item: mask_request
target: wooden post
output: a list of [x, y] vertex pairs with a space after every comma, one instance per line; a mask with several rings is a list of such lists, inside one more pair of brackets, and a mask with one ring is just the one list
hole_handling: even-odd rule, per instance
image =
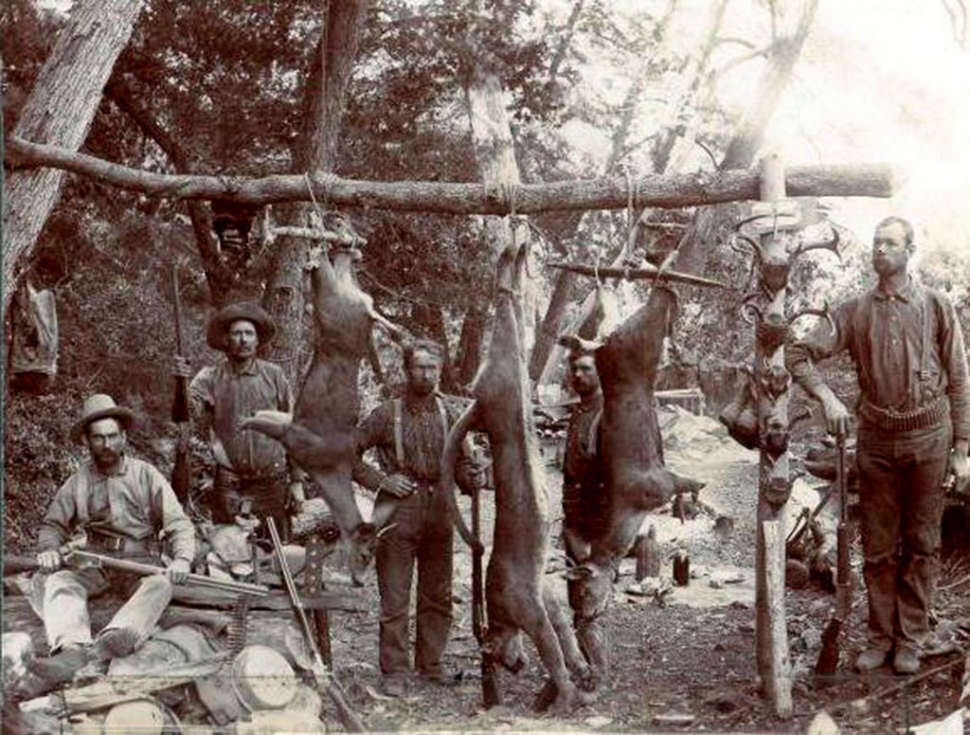
[[777, 715], [787, 718], [792, 716], [791, 669], [788, 649], [785, 604], [785, 539], [782, 520], [763, 521], [760, 536], [765, 546], [765, 607], [767, 615], [767, 641], [770, 646], [770, 665], [765, 689], [770, 693]]
[[791, 232], [798, 227], [797, 207], [786, 199], [784, 167], [776, 153], [761, 160], [760, 202], [754, 204], [752, 216], [761, 216], [755, 223], [759, 233], [758, 281], [754, 376], [757, 394], [759, 446], [760, 450], [756, 556], [756, 627], [758, 672], [763, 694], [772, 701], [779, 717], [790, 717], [792, 712], [784, 596], [785, 531], [783, 517], [780, 512], [791, 493], [788, 446], [788, 387], [791, 379], [784, 365], [784, 336], [788, 327], [785, 306]]

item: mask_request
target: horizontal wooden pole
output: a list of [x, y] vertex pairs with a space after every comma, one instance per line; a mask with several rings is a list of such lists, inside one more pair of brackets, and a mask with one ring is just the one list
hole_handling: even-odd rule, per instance
[[660, 269], [647, 263], [644, 267], [633, 268], [599, 267], [558, 261], [546, 263], [548, 267], [569, 271], [584, 276], [598, 278], [611, 278], [627, 280], [649, 280], [658, 279], [663, 280], [702, 286], [725, 288], [725, 283], [703, 277], [671, 270], [666, 270], [661, 273]]
[[[491, 188], [480, 183], [458, 183], [419, 181], [368, 181], [341, 178], [331, 174], [316, 173], [309, 175], [314, 198], [342, 207], [356, 207], [449, 214], [503, 214], [600, 209], [621, 209], [629, 207], [678, 208], [759, 199], [760, 172], [756, 169], [673, 175], [618, 176]], [[260, 178], [228, 176], [165, 174], [128, 167], [61, 148], [10, 137], [6, 149], [7, 163], [16, 167], [50, 167], [66, 170], [119, 188], [140, 192], [150, 197], [183, 200], [222, 200], [251, 205], [312, 200], [304, 175], [272, 175]], [[785, 171], [788, 196], [857, 196], [885, 198], [894, 194], [894, 169], [889, 164], [857, 164], [790, 167]]]

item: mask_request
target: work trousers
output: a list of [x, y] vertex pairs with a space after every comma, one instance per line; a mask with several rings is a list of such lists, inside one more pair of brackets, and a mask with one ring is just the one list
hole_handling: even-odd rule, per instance
[[262, 478], [246, 478], [218, 466], [215, 475], [214, 487], [215, 499], [212, 508], [214, 522], [221, 524], [231, 524], [235, 522], [235, 516], [240, 514], [244, 500], [250, 501], [252, 514], [262, 521], [256, 532], [257, 537], [261, 539], [269, 539], [265, 520], [266, 516], [273, 517], [282, 540], [285, 544], [290, 538], [289, 501], [288, 492], [289, 485], [287, 473], [280, 473]]
[[944, 425], [902, 432], [888, 432], [863, 424], [859, 428], [858, 457], [862, 541], [864, 550], [864, 573], [869, 605], [869, 636], [872, 647], [887, 651], [894, 646], [918, 650], [929, 634], [929, 614], [938, 574], [942, 516], [945, 496], [942, 484], [952, 439], [951, 425], [948, 420]]
[[392, 526], [379, 539], [375, 560], [381, 603], [379, 631], [380, 667], [384, 675], [404, 674], [410, 670], [408, 621], [413, 572], [417, 561], [417, 586], [415, 667], [419, 673], [436, 674], [441, 672], [441, 659], [448, 640], [452, 619], [453, 527], [443, 493], [423, 485], [410, 496], [401, 500], [390, 522]]
[[116, 573], [92, 566], [79, 569], [63, 569], [50, 574], [45, 581], [42, 614], [47, 640], [53, 654], [64, 646], [85, 645], [92, 642], [91, 627], [88, 609], [88, 600], [105, 592], [111, 588], [120, 589], [130, 596], [103, 630], [127, 628], [138, 634], [139, 644], [151, 634], [172, 598], [172, 585], [166, 575], [157, 574], [140, 578]]

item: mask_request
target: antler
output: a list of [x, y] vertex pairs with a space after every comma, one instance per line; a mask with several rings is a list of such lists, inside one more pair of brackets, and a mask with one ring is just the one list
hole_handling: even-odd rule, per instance
[[829, 250], [836, 254], [841, 262], [841, 255], [839, 248], [841, 241], [840, 233], [837, 227], [831, 226], [833, 235], [832, 239], [824, 241], [819, 241], [812, 243], [800, 243], [792, 253], [790, 257], [792, 261], [801, 255], [811, 250], [818, 249], [824, 249]]

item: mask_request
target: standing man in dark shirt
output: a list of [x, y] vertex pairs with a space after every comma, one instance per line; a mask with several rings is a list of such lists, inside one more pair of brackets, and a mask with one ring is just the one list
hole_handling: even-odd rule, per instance
[[[599, 426], [603, 409], [603, 396], [593, 353], [577, 348], [570, 352], [568, 360], [570, 383], [579, 400], [573, 407], [568, 427], [563, 463], [562, 503], [564, 516], [562, 537], [566, 555], [573, 563], [580, 564], [588, 560], [592, 542], [604, 532], [607, 525], [608, 495], [604, 487], [604, 477], [599, 456]], [[581, 599], [582, 583], [576, 580], [567, 580], [568, 597], [580, 646], [598, 680], [605, 679], [608, 659], [605, 631], [599, 620], [602, 610], [586, 611]]]
[[[289, 510], [298, 510], [304, 499], [304, 472], [288, 459], [282, 444], [260, 432], [239, 430], [239, 422], [261, 410], [293, 411], [294, 401], [289, 381], [280, 366], [256, 357], [258, 347], [269, 342], [275, 334], [275, 326], [270, 317], [261, 307], [252, 303], [239, 303], [222, 308], [210, 321], [207, 331], [208, 346], [225, 353], [225, 358], [214, 366], [204, 367], [191, 381], [189, 391], [193, 417], [207, 429], [215, 463], [213, 518], [218, 523], [232, 523], [247, 500], [256, 517], [273, 516], [285, 539], [289, 525]], [[176, 375], [188, 377], [190, 370], [187, 360], [176, 356]]]
[[944, 295], [917, 283], [906, 270], [915, 248], [912, 225], [902, 218], [890, 217], [876, 225], [871, 261], [879, 280], [875, 288], [840, 305], [834, 312], [835, 333], [825, 323], [785, 352], [791, 376], [822, 405], [829, 433], [842, 434], [848, 431], [849, 411], [817, 374], [812, 363], [847, 350], [856, 365], [860, 389], [858, 408], [858, 462], [864, 567], [869, 606], [869, 647], [858, 656], [855, 667], [862, 672], [877, 669], [893, 654], [892, 665], [898, 674], [911, 674], [919, 671], [921, 646], [929, 635], [928, 613], [938, 573], [942, 513], [945, 499], [942, 483], [949, 458], [961, 490], [970, 476], [967, 455], [970, 432], [970, 390], [966, 351], [954, 307]]
[[[442, 349], [434, 342], [420, 340], [411, 344], [404, 350], [405, 396], [379, 405], [358, 427], [358, 454], [375, 447], [380, 470], [359, 460], [354, 471], [354, 480], [375, 493], [375, 516], [382, 516], [388, 504], [396, 505], [390, 527], [381, 535], [376, 552], [376, 566], [381, 602], [380, 629], [380, 665], [386, 694], [401, 697], [405, 690], [405, 678], [409, 670], [408, 617], [414, 560], [418, 565], [415, 668], [422, 677], [441, 684], [447, 680], [441, 661], [451, 627], [453, 528], [446, 499], [437, 485], [440, 475], [440, 463], [448, 430], [458, 417], [458, 406], [452, 407], [437, 391], [442, 363]], [[482, 476], [467, 444], [462, 449], [456, 469], [456, 481], [464, 490], [482, 486]]]

